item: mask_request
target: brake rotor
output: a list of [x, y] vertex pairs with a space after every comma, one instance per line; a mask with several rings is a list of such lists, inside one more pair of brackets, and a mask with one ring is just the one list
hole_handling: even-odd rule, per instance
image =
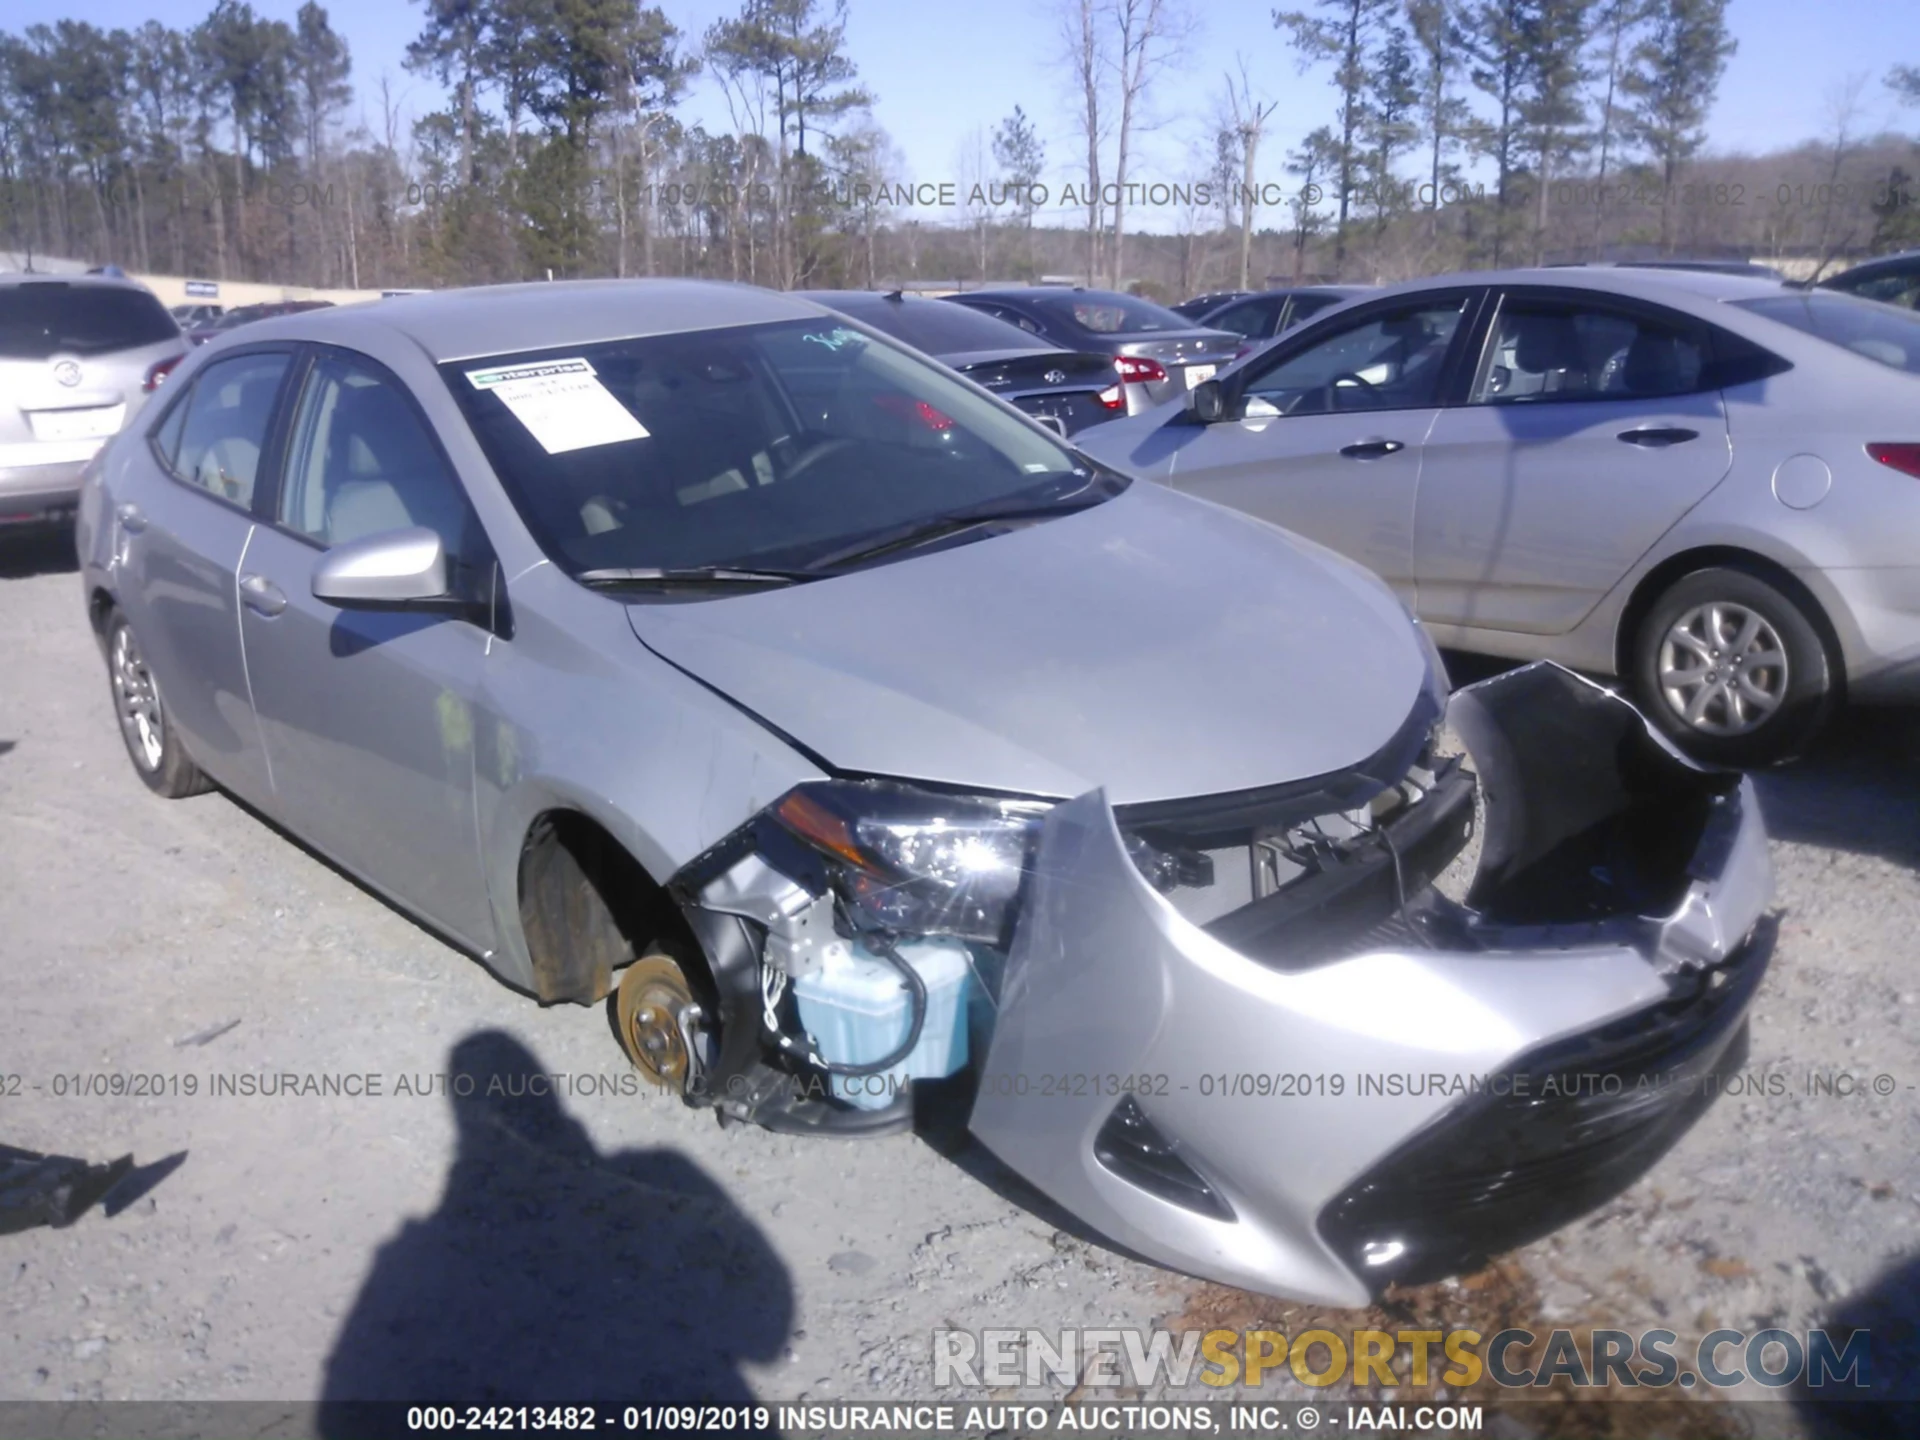
[[677, 962], [656, 951], [636, 960], [623, 972], [617, 992], [616, 1009], [619, 1038], [633, 1063], [661, 1087], [677, 1093], [685, 1093], [690, 1063], [682, 1023], [682, 1014], [695, 1004], [687, 978]]

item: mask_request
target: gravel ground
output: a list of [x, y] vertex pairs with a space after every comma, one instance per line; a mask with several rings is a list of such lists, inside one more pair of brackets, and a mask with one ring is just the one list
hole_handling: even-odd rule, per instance
[[[74, 1226], [0, 1237], [0, 1400], [361, 1398], [405, 1394], [410, 1383], [482, 1398], [511, 1377], [536, 1395], [661, 1394], [673, 1386], [733, 1397], [866, 1399], [931, 1394], [930, 1331], [940, 1327], [1188, 1326], [1300, 1317], [1306, 1312], [1173, 1277], [1087, 1241], [976, 1151], [954, 1155], [923, 1139], [796, 1140], [730, 1127], [633, 1085], [600, 1010], [540, 1010], [224, 796], [159, 801], [132, 775], [109, 711], [101, 661], [85, 627], [69, 553], [0, 543], [0, 1015], [0, 1076], [21, 1076], [17, 1094], [0, 1087], [0, 1144], [104, 1160], [130, 1151], [147, 1170]], [[1538, 1322], [1678, 1330], [1871, 1322], [1912, 1361], [1920, 1191], [1920, 714], [1865, 712], [1846, 718], [1811, 759], [1760, 781], [1778, 870], [1781, 940], [1753, 1020], [1752, 1094], [1726, 1097], [1643, 1182], [1601, 1212], [1475, 1279], [1417, 1291], [1394, 1312], [1490, 1317], [1493, 1301]], [[378, 1076], [380, 1095], [213, 1093], [241, 1076], [270, 1089], [279, 1075]], [[96, 1075], [149, 1076], [150, 1096], [68, 1095]], [[483, 1098], [491, 1076], [518, 1090], [533, 1073], [558, 1076], [559, 1097]], [[474, 1099], [448, 1094], [458, 1074], [478, 1077]], [[1814, 1078], [1844, 1075], [1847, 1096], [1819, 1092]]]

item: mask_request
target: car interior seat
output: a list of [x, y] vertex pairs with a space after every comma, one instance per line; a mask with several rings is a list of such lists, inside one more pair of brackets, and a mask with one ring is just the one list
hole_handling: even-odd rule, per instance
[[1619, 388], [1628, 395], [1651, 396], [1682, 393], [1692, 388], [1697, 381], [1700, 365], [1699, 349], [1672, 334], [1642, 330], [1628, 346], [1619, 369]]
[[[1526, 375], [1539, 377], [1539, 385], [1531, 393], [1546, 395], [1583, 392], [1589, 389], [1585, 358], [1571, 316], [1523, 313], [1513, 317], [1513, 359], [1516, 370]], [[1516, 388], [1510, 394], [1530, 393]]]
[[329, 431], [325, 458], [327, 537], [334, 545], [395, 529], [420, 525], [438, 532], [450, 553], [458, 553], [463, 515], [446, 477], [444, 462], [427, 438], [421, 423], [400, 395], [389, 386], [377, 383], [342, 386]]

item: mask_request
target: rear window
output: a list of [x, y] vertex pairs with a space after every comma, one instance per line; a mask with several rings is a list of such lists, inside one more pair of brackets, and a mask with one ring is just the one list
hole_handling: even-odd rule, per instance
[[813, 298], [930, 355], [938, 356], [980, 351], [1029, 351], [1042, 348], [1033, 336], [994, 317], [959, 305], [932, 300], [918, 301], [836, 297], [822, 294]]
[[177, 338], [180, 329], [155, 297], [145, 291], [115, 287], [38, 281], [0, 287], [0, 359], [45, 359], [60, 354], [87, 356], [149, 346]]
[[1920, 314], [1842, 295], [1811, 293], [1774, 296], [1736, 302], [1740, 307], [1898, 370], [1920, 376]]
[[1090, 292], [1036, 297], [1034, 303], [1048, 313], [1067, 319], [1096, 334], [1140, 334], [1191, 330], [1194, 323], [1172, 310], [1149, 301], [1113, 292]]

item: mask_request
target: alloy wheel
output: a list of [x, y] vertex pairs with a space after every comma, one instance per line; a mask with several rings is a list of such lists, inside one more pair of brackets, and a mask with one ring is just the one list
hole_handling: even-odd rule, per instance
[[133, 758], [147, 771], [157, 771], [162, 762], [166, 737], [164, 720], [155, 685], [130, 626], [121, 624], [115, 634], [112, 655], [112, 671], [118, 719]]
[[1674, 714], [1688, 727], [1706, 735], [1729, 737], [1752, 733], [1774, 717], [1787, 693], [1790, 678], [1786, 648], [1772, 623], [1761, 612], [1740, 603], [1721, 601], [1696, 606], [1682, 614], [1663, 636], [1658, 657], [1658, 678], [1663, 697]]

